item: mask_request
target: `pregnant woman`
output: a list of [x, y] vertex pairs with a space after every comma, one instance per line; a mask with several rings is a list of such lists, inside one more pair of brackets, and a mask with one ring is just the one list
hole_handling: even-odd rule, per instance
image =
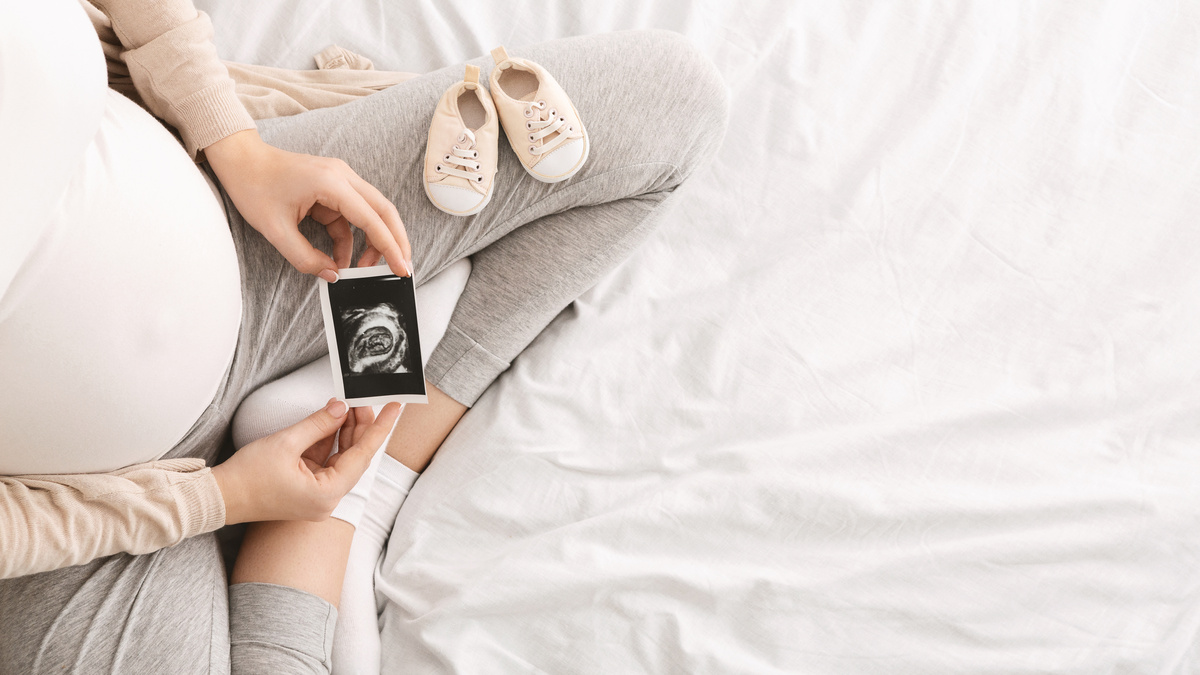
[[[465, 411], [549, 322], [651, 233], [681, 184], [720, 144], [725, 119], [725, 89], [708, 62], [679, 37], [664, 33], [633, 33], [566, 39], [520, 50], [518, 55], [550, 68], [587, 124], [591, 154], [577, 175], [555, 184], [536, 180], [501, 143], [491, 204], [466, 218], [435, 209], [421, 182], [431, 115], [446, 88], [464, 78], [462, 65], [425, 75], [346, 105], [255, 123], [242, 107], [211, 43], [211, 23], [186, 0], [106, 0], [84, 10], [72, 0], [47, 0], [0, 6], [0, 192], [6, 208], [0, 252], [0, 475], [0, 612], [0, 667], [6, 672], [320, 672], [328, 668], [333, 621], [353, 525], [329, 516], [396, 423], [384, 460], [420, 472]], [[413, 274], [418, 284], [468, 255], [474, 267], [444, 336], [425, 369], [430, 404], [373, 415], [335, 400], [302, 423], [249, 445], [213, 468], [206, 467], [228, 453], [229, 423], [240, 402], [255, 389], [320, 357], [326, 349], [314, 274], [336, 283], [336, 268], [385, 262], [399, 275]], [[228, 585], [213, 531], [225, 524], [252, 521]], [[107, 87], [106, 55], [111, 76], [126, 68], [145, 109]], [[103, 52], [96, 29], [113, 31]], [[337, 429], [339, 452], [326, 461]]]

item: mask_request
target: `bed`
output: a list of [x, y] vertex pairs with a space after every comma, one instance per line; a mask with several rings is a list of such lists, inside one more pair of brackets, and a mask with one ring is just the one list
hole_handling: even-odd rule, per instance
[[685, 34], [709, 54], [729, 84], [732, 122], [717, 161], [694, 177], [666, 225], [627, 262], [560, 315], [460, 423], [401, 510], [379, 576], [385, 673], [1183, 673], [1200, 671], [1200, 264], [1200, 4], [1174, 2], [792, 2], [787, 0], [455, 3], [364, 0], [198, 0], [213, 17], [222, 58], [283, 67], [312, 68], [312, 55], [332, 42], [370, 57], [378, 68], [417, 72], [557, 37], [632, 28], [665, 28]]

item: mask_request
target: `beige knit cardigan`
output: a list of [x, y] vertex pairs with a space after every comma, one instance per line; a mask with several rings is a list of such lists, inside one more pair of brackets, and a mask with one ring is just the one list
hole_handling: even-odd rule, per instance
[[[223, 63], [216, 55], [211, 20], [186, 0], [81, 0], [103, 45], [111, 87], [127, 95], [172, 127], [191, 156], [202, 160], [202, 149], [233, 133], [255, 127], [254, 120], [292, 114], [347, 102], [411, 78], [412, 74], [376, 71], [368, 60], [335, 46], [317, 54], [317, 71], [297, 71]], [[0, 476], [0, 578], [9, 578], [75, 565], [118, 552], [145, 554], [223, 526], [226, 516], [223, 498], [210, 470], [201, 459], [170, 459], [141, 464], [110, 473], [8, 477]]]

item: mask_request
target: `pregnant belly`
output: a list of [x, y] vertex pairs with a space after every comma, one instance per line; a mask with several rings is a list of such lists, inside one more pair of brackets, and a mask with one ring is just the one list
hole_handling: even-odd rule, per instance
[[27, 260], [0, 303], [0, 474], [104, 472], [161, 457], [187, 433], [219, 391], [236, 344], [241, 312], [238, 261], [222, 209], [197, 168], [173, 137], [146, 112], [112, 91], [104, 119], [34, 255]]

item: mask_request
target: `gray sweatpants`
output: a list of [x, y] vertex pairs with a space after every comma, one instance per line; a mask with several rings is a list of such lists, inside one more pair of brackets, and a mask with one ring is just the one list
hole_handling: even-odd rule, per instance
[[[709, 61], [678, 35], [664, 32], [629, 32], [560, 40], [511, 52], [544, 65], [564, 87], [582, 116], [592, 142], [589, 161], [575, 178], [547, 185], [528, 176], [502, 138], [494, 198], [480, 214], [467, 218], [450, 217], [431, 206], [420, 183], [429, 120], [442, 91], [462, 77], [462, 65], [446, 68], [344, 106], [259, 123], [266, 141], [288, 150], [341, 158], [395, 203], [410, 235], [418, 285], [462, 257], [471, 256], [474, 268], [442, 341], [431, 355], [425, 377], [456, 400], [470, 406], [524, 348], [565, 307], [623, 259], [651, 232], [684, 179], [716, 150], [723, 135], [726, 112], [725, 88]], [[264, 583], [228, 586], [215, 535], [208, 533], [145, 556], [116, 555], [79, 566], [0, 583], [0, 673], [92, 673], [327, 672], [336, 610], [323, 600], [298, 590]], [[327, 351], [315, 281], [296, 272], [226, 201], [241, 268], [244, 316], [231, 370], [211, 406], [168, 457], [202, 457], [211, 462], [230, 450], [227, 430], [238, 405], [252, 390], [321, 356]], [[316, 245], [328, 252], [332, 246], [323, 228], [308, 220], [301, 227]], [[473, 60], [488, 75], [491, 59]], [[358, 233], [356, 256], [365, 246]]]

